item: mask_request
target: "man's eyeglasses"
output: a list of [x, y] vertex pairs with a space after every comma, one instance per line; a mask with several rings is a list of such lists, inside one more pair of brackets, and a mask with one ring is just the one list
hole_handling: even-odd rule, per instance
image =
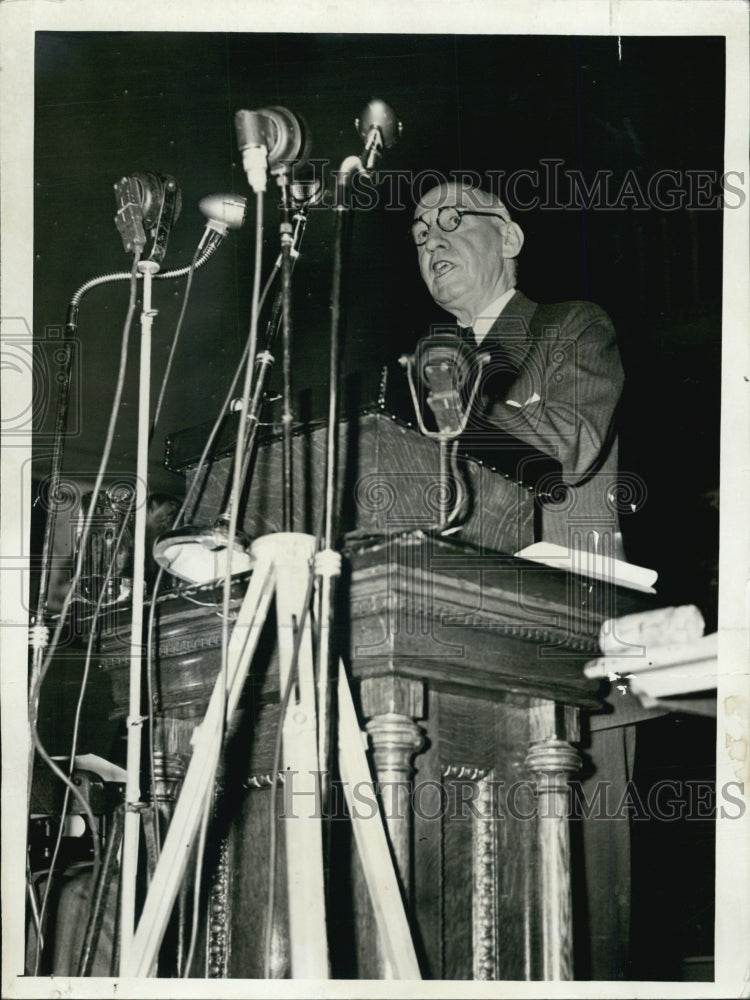
[[[464, 215], [484, 216], [493, 216], [507, 221], [500, 213], [496, 212], [459, 209], [455, 207], [445, 206], [438, 211], [436, 218], [438, 227], [445, 232], [454, 232], [460, 225]], [[424, 245], [429, 235], [431, 227], [422, 219], [416, 219], [412, 225], [410, 231], [412, 240], [417, 247]]]

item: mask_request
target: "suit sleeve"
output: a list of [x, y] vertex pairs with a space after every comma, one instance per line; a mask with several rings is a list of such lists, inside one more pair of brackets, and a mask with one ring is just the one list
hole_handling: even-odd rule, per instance
[[623, 385], [623, 374], [613, 326], [605, 312], [587, 303], [574, 303], [561, 325], [549, 336], [533, 345], [534, 359], [502, 399], [496, 399], [488, 404], [484, 417], [490, 424], [499, 427], [535, 448], [557, 459], [561, 463], [564, 482], [574, 485], [592, 471], [607, 456], [601, 453], [611, 445], [614, 416]]

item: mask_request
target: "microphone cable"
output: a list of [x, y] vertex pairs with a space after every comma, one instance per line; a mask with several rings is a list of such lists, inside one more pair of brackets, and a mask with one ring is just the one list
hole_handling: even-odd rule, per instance
[[[143, 276], [135, 267], [142, 254], [142, 248], [136, 247], [133, 267], [130, 272], [120, 272], [99, 276], [83, 284], [73, 295], [68, 306], [66, 321], [66, 342], [70, 341], [77, 331], [80, 302], [87, 291], [101, 284], [112, 281], [129, 280], [133, 283]], [[43, 614], [46, 605], [52, 542], [56, 523], [56, 511], [54, 507], [47, 514], [44, 533], [41, 574], [35, 626], [41, 631], [43, 623]], [[163, 279], [178, 277], [190, 272], [191, 278], [194, 270], [206, 263], [221, 243], [225, 235], [207, 228], [198, 245], [198, 249], [189, 267], [159, 273], [155, 277]], [[59, 468], [62, 458], [62, 446], [59, 442], [64, 431], [64, 425], [67, 414], [69, 389], [67, 383], [59, 396], [56, 423], [56, 442], [53, 457], [52, 487], [56, 490], [59, 477]], [[41, 646], [37, 651], [36, 640], [31, 672], [30, 692], [36, 692], [43, 661]], [[33, 751], [31, 749], [28, 768], [27, 808], [29, 806], [33, 774]], [[66, 377], [69, 381], [69, 373], [72, 360], [72, 346], [68, 342], [66, 356]], [[97, 500], [98, 490], [92, 497], [91, 512]], [[131, 303], [134, 310], [134, 290], [131, 286]], [[180, 320], [181, 324], [187, 297], [187, 292]], [[60, 629], [56, 633], [55, 646], [59, 640]], [[83, 539], [81, 545], [83, 551]]]
[[[98, 618], [103, 604], [107, 585], [115, 566], [115, 561], [120, 549], [135, 501], [135, 493], [133, 493], [128, 509], [125, 513], [114, 545], [112, 556], [103, 576], [99, 594], [91, 621], [90, 632], [84, 660], [84, 669], [79, 689], [69, 755], [69, 779], [72, 779], [76, 756], [82, 709], [89, 678], [91, 662]], [[63, 834], [63, 830], [70, 798], [71, 786], [66, 784], [56, 840], [49, 866], [48, 877], [39, 916], [39, 925], [43, 925], [48, 903], [48, 898], [52, 883]], [[90, 912], [94, 896], [95, 872], [92, 872], [92, 891], [88, 901], [88, 908]], [[37, 975], [41, 954], [38, 948], [35, 957], [34, 974]], [[87, 975], [86, 970], [77, 974]]]
[[[131, 279], [131, 272], [124, 271], [107, 273], [94, 277], [80, 286], [71, 298], [68, 309], [68, 315], [72, 318], [71, 325], [77, 329], [77, 313], [82, 297], [95, 287], [107, 283]], [[194, 269], [199, 269], [211, 258], [221, 243], [221, 239], [211, 238], [202, 250], [201, 254], [195, 262]], [[190, 272], [192, 265], [157, 273], [152, 276], [152, 280], [164, 280], [182, 277]], [[142, 280], [142, 273], [137, 273], [136, 278]]]
[[[229, 619], [231, 591], [231, 571], [232, 543], [237, 531], [239, 496], [239, 483], [246, 428], [244, 417], [248, 409], [253, 371], [252, 359], [257, 351], [257, 333], [260, 301], [263, 239], [263, 192], [259, 190], [256, 194], [255, 254], [254, 263], [250, 330], [248, 341], [248, 356], [245, 366], [245, 374], [235, 453], [232, 496], [228, 533], [229, 541], [223, 585], [221, 644], [220, 688], [222, 701], [226, 707], [228, 685]], [[221, 728], [214, 747], [215, 757], [212, 761], [213, 778], [207, 789], [203, 809], [195, 872], [193, 913], [190, 943], [183, 977], [188, 977], [193, 960], [198, 928], [200, 885], [207, 836], [208, 818], [214, 793], [215, 776], [217, 771], [228, 722], [225, 708], [222, 714]]]
[[183, 296], [181, 309], [175, 329], [157, 401], [153, 418], [151, 422], [149, 434], [149, 443], [152, 439], [158, 422], [165, 393], [171, 371], [172, 363], [180, 335], [185, 315], [195, 271], [198, 265], [198, 260], [201, 249], [200, 242], [196, 249], [187, 273], [187, 280]]
[[[137, 267], [143, 252], [140, 247], [135, 247], [132, 271], [101, 275], [86, 282], [75, 292], [68, 306], [67, 325], [69, 336], [77, 331], [78, 311], [83, 296], [94, 287], [111, 281], [129, 280], [131, 284], [128, 311], [123, 330], [120, 363], [107, 434], [100, 464], [80, 538], [78, 555], [73, 576], [68, 587], [53, 635], [38, 671], [32, 672], [29, 702], [29, 724], [33, 747], [45, 763], [66, 786], [58, 831], [50, 865], [43, 900], [35, 922], [38, 928], [34, 965], [35, 975], [39, 967], [43, 945], [43, 928], [54, 871], [59, 854], [70, 794], [74, 795], [82, 807], [92, 834], [94, 859], [92, 884], [96, 882], [101, 864], [101, 853], [94, 816], [89, 804], [72, 781], [82, 707], [88, 682], [96, 626], [105, 594], [105, 589], [114, 569], [114, 562], [121, 546], [129, 514], [135, 500], [134, 495], [120, 528], [110, 560], [105, 573], [92, 620], [74, 721], [69, 766], [70, 774], [66, 776], [50, 757], [42, 743], [38, 730], [38, 716], [42, 685], [50, 669], [82, 572], [85, 553], [97, 500], [109, 460], [123, 390], [130, 332], [136, 304], [137, 279], [144, 277]], [[209, 260], [224, 238], [217, 233], [204, 233], [189, 266], [154, 275], [159, 279], [176, 278], [188, 274], [188, 280], [150, 434], [154, 432], [186, 310], [194, 272]], [[29, 769], [29, 796], [33, 779], [33, 753]]]
[[[138, 248], [134, 254], [132, 269], [129, 276], [131, 280], [128, 308], [123, 327], [117, 380], [103, 449], [93, 491], [81, 534], [79, 550], [73, 574], [61, 608], [56, 626], [37, 675], [32, 680], [29, 698], [29, 725], [32, 742], [38, 754], [52, 772], [59, 778], [78, 800], [84, 811], [92, 834], [94, 857], [93, 881], [95, 881], [101, 865], [101, 854], [95, 819], [89, 803], [72, 781], [52, 759], [43, 745], [38, 730], [38, 717], [41, 689], [52, 663], [82, 571], [85, 551], [93, 520], [96, 502], [109, 461], [124, 385], [131, 326], [136, 307], [137, 273], [141, 253]], [[33, 780], [33, 764], [28, 777], [30, 787]]]

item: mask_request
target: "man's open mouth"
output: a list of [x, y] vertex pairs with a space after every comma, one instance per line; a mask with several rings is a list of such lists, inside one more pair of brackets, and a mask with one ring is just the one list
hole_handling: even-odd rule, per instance
[[437, 277], [439, 277], [454, 267], [456, 265], [446, 260], [438, 260], [433, 263], [432, 268], [433, 274]]

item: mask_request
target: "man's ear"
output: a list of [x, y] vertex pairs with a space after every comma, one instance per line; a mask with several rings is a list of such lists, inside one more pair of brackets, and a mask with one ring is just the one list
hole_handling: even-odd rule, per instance
[[508, 222], [503, 227], [503, 257], [508, 258], [515, 258], [520, 252], [522, 248], [524, 240], [524, 235], [519, 225], [514, 222]]

